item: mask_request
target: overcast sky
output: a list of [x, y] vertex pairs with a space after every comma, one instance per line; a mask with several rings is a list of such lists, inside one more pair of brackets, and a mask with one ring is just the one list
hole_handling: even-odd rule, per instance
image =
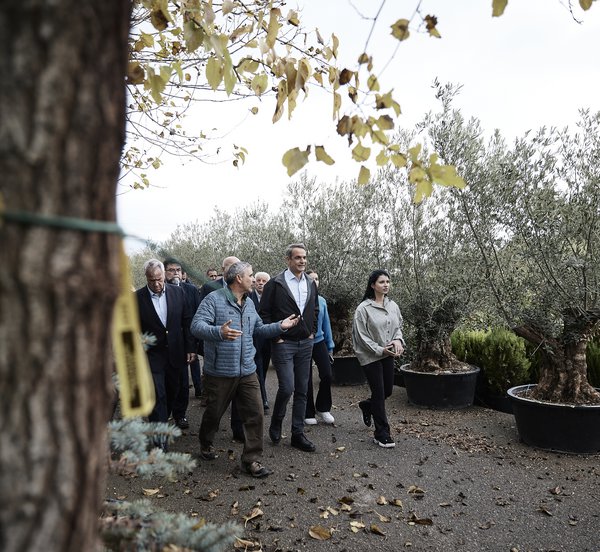
[[[510, 0], [504, 16], [491, 18], [491, 0], [422, 0], [421, 13], [437, 15], [441, 40], [419, 34], [402, 43], [387, 68], [379, 77], [382, 92], [392, 89], [402, 109], [401, 125], [409, 128], [427, 112], [438, 108], [431, 86], [434, 79], [464, 85], [457, 104], [466, 115], [478, 117], [487, 131], [497, 128], [509, 139], [541, 126], [566, 126], [577, 121], [579, 107], [600, 111], [600, 76], [598, 50], [600, 35], [600, 4], [583, 14], [574, 0], [574, 14], [584, 22], [577, 24], [569, 13], [567, 0]], [[250, 150], [246, 165], [236, 170], [229, 162], [212, 164], [164, 158], [165, 164], [159, 171], [148, 173], [154, 184], [149, 190], [126, 192], [128, 186], [121, 186], [118, 198], [118, 221], [127, 233], [157, 241], [166, 240], [179, 224], [207, 221], [216, 208], [231, 210], [259, 199], [266, 201], [276, 210], [289, 179], [281, 161], [282, 154], [292, 146], [324, 145], [337, 162], [331, 167], [315, 163], [307, 166], [308, 173], [327, 183], [357, 177], [358, 165], [350, 159], [346, 140], [337, 136], [331, 115], [331, 97], [315, 88], [305, 102], [300, 101], [291, 121], [287, 122], [287, 114], [275, 125], [270, 123], [274, 107], [274, 98], [224, 106], [202, 103], [189, 119], [192, 128], [205, 129], [217, 128], [224, 136], [222, 144], [235, 143]], [[341, 64], [355, 70], [357, 57], [363, 50], [371, 24], [360, 16], [374, 17], [381, 3], [377, 0], [305, 0], [302, 15], [304, 27], [317, 28], [325, 39], [333, 32], [339, 37]], [[394, 53], [397, 43], [390, 35], [390, 25], [399, 18], [410, 18], [417, 3], [413, 0], [387, 0], [368, 48], [380, 70]], [[251, 115], [249, 111], [252, 106], [259, 106], [259, 115]], [[129, 250], [140, 246], [129, 242]]]

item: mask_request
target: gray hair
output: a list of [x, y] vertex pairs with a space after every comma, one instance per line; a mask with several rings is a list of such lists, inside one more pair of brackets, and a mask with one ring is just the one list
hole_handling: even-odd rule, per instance
[[164, 264], [159, 260], [154, 258], [150, 259], [144, 263], [143, 268], [145, 274], [147, 274], [149, 270], [153, 270], [156, 268], [160, 268], [163, 273], [165, 272]]
[[286, 258], [290, 259], [292, 255], [292, 251], [294, 248], [298, 248], [303, 249], [308, 255], [308, 251], [306, 247], [303, 243], [294, 243], [289, 245], [288, 245], [286, 249], [285, 256]]
[[251, 266], [248, 262], [238, 261], [240, 262], [233, 263], [228, 269], [224, 275], [225, 281], [228, 285], [232, 284], [235, 280], [237, 276], [243, 274], [244, 271]]

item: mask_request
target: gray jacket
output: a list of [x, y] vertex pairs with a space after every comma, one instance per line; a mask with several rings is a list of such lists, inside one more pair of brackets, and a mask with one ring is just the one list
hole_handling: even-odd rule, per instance
[[[256, 367], [254, 360], [255, 352], [253, 341], [253, 335], [267, 339], [275, 337], [282, 332], [281, 323], [277, 322], [265, 325], [257, 313], [253, 301], [246, 298], [241, 307], [237, 304], [234, 296], [228, 288], [221, 288], [207, 295], [200, 305], [192, 321], [191, 328], [191, 333], [199, 339], [204, 340], [204, 372], [210, 375], [221, 377], [242, 377], [255, 373]], [[231, 328], [242, 330], [242, 336], [232, 341], [225, 341], [220, 333], [221, 325], [232, 319]]]
[[402, 333], [403, 320], [398, 305], [385, 296], [383, 305], [379, 305], [373, 299], [365, 299], [356, 309], [353, 322], [352, 337], [354, 350], [361, 366], [363, 366], [382, 359], [384, 355], [384, 347], [394, 340], [399, 340], [404, 344]]

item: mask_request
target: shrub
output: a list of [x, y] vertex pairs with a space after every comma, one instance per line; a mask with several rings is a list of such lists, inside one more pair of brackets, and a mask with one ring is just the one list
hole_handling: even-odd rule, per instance
[[595, 387], [600, 387], [600, 338], [596, 338], [588, 343], [586, 351], [586, 356], [588, 375], [588, 380], [591, 385]]
[[531, 364], [527, 357], [527, 353], [524, 340], [508, 330], [501, 328], [494, 328], [486, 336], [483, 349], [482, 365], [484, 369], [484, 376], [488, 387], [493, 394], [503, 395], [511, 387], [528, 383], [530, 374], [530, 368]]
[[451, 335], [451, 339], [452, 351], [459, 360], [482, 368], [484, 343], [488, 332], [481, 330], [456, 330]]

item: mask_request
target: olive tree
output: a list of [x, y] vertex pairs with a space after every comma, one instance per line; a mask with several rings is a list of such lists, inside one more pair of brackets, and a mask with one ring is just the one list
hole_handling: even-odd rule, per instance
[[515, 333], [537, 346], [542, 358], [539, 384], [532, 395], [543, 400], [580, 404], [600, 402], [600, 394], [587, 382], [586, 345], [600, 326], [600, 252], [597, 246], [600, 241], [600, 167], [600, 115], [583, 111], [576, 130], [544, 128], [516, 140], [512, 148], [507, 148], [497, 134], [484, 155], [473, 155], [472, 145], [475, 140], [466, 136], [469, 126], [458, 112], [451, 110], [449, 103], [443, 114], [429, 121], [429, 129], [436, 148], [446, 161], [470, 173], [468, 188], [460, 192], [462, 209], [477, 244], [487, 285], [499, 313]]

